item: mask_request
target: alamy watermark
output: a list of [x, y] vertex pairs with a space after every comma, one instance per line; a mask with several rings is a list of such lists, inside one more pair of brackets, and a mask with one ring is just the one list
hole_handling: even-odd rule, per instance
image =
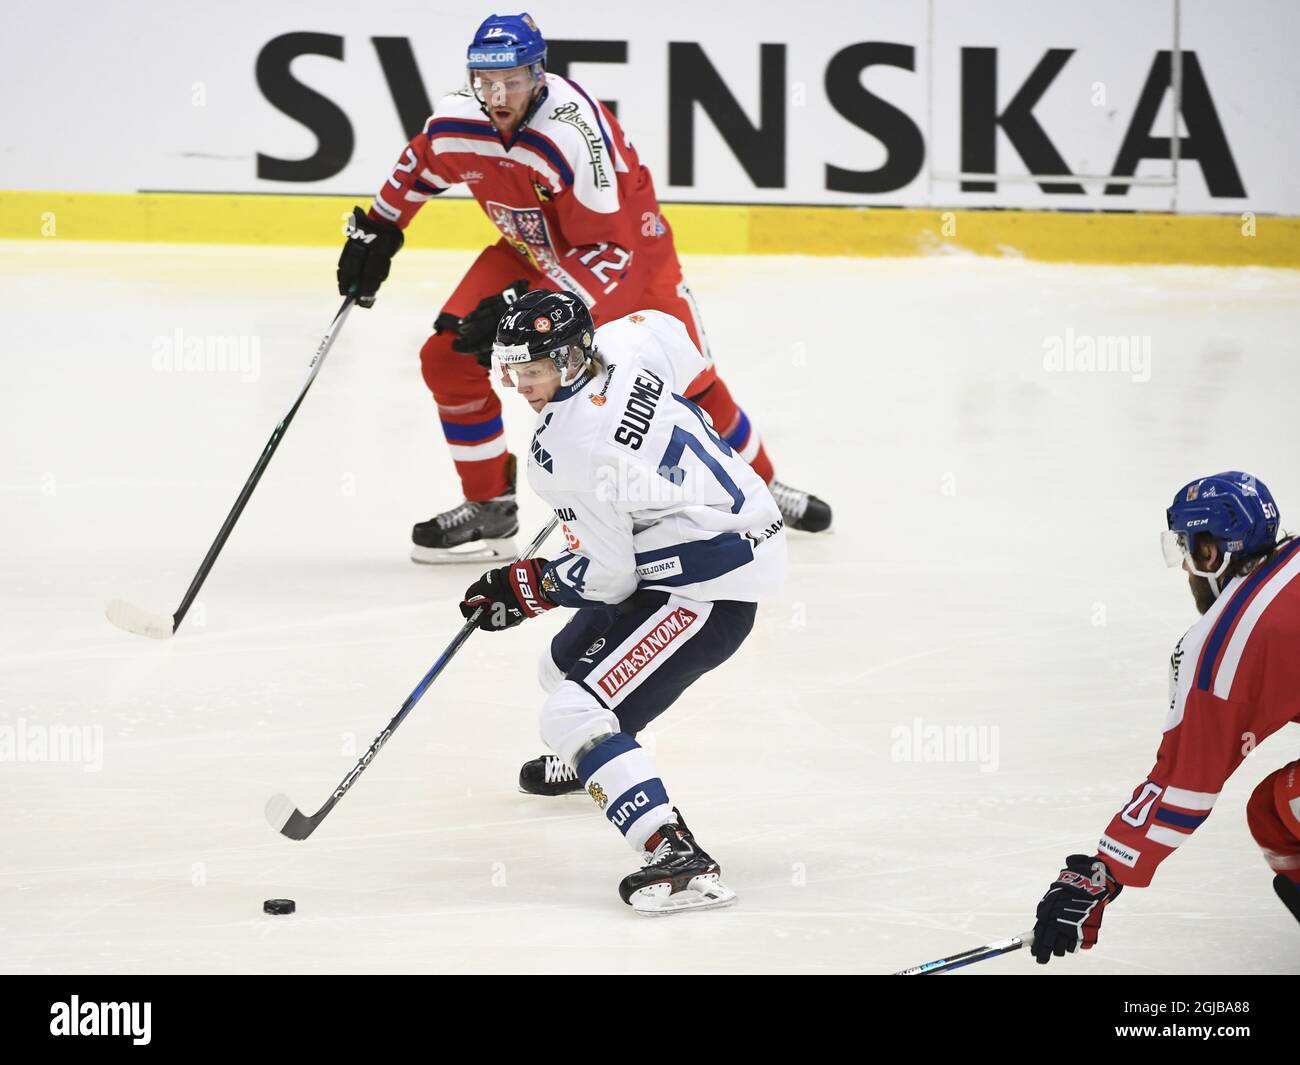
[[242, 382], [251, 383], [260, 378], [260, 338], [255, 335], [205, 335], [185, 334], [179, 327], [170, 334], [156, 336], [153, 341], [152, 368], [158, 372], [180, 373], [238, 373]]
[[1064, 334], [1044, 336], [1043, 369], [1048, 372], [1083, 373], [1128, 373], [1133, 383], [1145, 383], [1151, 379], [1151, 357], [1152, 339], [1150, 335], [1080, 335], [1067, 327]]
[[16, 724], [0, 724], [0, 762], [67, 763], [74, 764], [81, 763], [84, 772], [100, 772], [103, 767], [103, 727], [99, 725], [84, 726], [44, 725], [30, 723], [24, 718], [18, 718]]
[[594, 472], [596, 498], [603, 502], [628, 502], [648, 505], [667, 504], [682, 499], [686, 470], [681, 466], [662, 466], [653, 470], [640, 464], [619, 459], [616, 463], [599, 465]]
[[56, 1001], [51, 1005], [49, 1031], [52, 1036], [96, 1036], [129, 1037], [134, 1045], [148, 1045], [151, 1041], [151, 1002], [110, 1002], [82, 1001], [78, 995], [71, 995], [69, 1001]]
[[918, 716], [908, 725], [896, 725], [891, 730], [891, 760], [897, 762], [973, 762], [978, 764], [980, 772], [995, 772], [999, 765], [999, 726], [977, 725], [943, 725], [927, 724]]

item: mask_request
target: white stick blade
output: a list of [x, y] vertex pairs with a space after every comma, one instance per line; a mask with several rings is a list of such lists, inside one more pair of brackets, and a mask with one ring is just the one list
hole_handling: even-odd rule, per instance
[[173, 618], [152, 613], [120, 599], [115, 599], [109, 603], [106, 612], [107, 619], [116, 626], [126, 631], [156, 639], [169, 639], [174, 633]]
[[278, 832], [282, 831], [289, 819], [296, 810], [296, 806], [286, 794], [281, 793], [273, 796], [268, 800], [265, 809], [266, 818], [273, 828]]

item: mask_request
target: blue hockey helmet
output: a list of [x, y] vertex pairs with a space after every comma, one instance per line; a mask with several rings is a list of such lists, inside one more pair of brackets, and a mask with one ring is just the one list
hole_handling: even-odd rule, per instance
[[[1264, 549], [1276, 540], [1279, 526], [1279, 514], [1271, 493], [1262, 481], [1249, 474], [1238, 471], [1227, 471], [1192, 481], [1179, 489], [1167, 511], [1168, 530], [1162, 534], [1162, 545], [1166, 561], [1170, 567], [1188, 562], [1188, 572], [1208, 578], [1219, 578], [1227, 568], [1233, 555], [1248, 554]], [[1217, 571], [1205, 572], [1195, 567], [1194, 553], [1197, 533], [1213, 537], [1223, 555], [1223, 559]]]
[[540, 69], [545, 63], [547, 52], [546, 42], [535, 22], [528, 13], [515, 15], [490, 15], [478, 28], [468, 48], [467, 65], [472, 70], [486, 70], [536, 66]]

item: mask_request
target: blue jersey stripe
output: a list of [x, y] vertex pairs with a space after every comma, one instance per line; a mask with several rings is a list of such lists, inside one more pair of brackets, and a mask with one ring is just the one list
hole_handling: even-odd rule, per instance
[[544, 137], [533, 130], [525, 128], [518, 133], [514, 143], [521, 143], [527, 144], [536, 149], [552, 163], [565, 187], [573, 186], [574, 180], [573, 172], [567, 161], [554, 146]]
[[[526, 127], [519, 131], [511, 141], [511, 147], [519, 143], [527, 144], [543, 155], [555, 168], [564, 186], [572, 186], [574, 182], [573, 172], [567, 160], [545, 137]], [[432, 119], [425, 128], [426, 137], [441, 134], [461, 134], [501, 142], [499, 134], [491, 123], [474, 120]]]
[[653, 574], [638, 575], [641, 586], [656, 586], [679, 587], [718, 578], [752, 561], [754, 554], [753, 543], [736, 532], [726, 532], [707, 540], [688, 542], [635, 554], [635, 563], [638, 568], [654, 563], [674, 559], [679, 560], [681, 572], [674, 575], [660, 577]]
[[454, 443], [477, 443], [490, 438], [503, 431], [502, 417], [498, 416], [488, 421], [475, 424], [456, 424], [443, 420], [442, 424], [446, 441]]
[[481, 137], [487, 137], [499, 140], [495, 127], [488, 121], [436, 118], [429, 121], [425, 129], [426, 136], [432, 136], [438, 134], [447, 134], [458, 133]]
[[1217, 620], [1205, 645], [1197, 675], [1196, 687], [1200, 690], [1211, 691], [1216, 661], [1236, 620], [1245, 609], [1253, 594], [1274, 572], [1288, 561], [1300, 548], [1300, 538], [1276, 553], [1275, 557], [1249, 577]]
[[1183, 813], [1162, 806], [1159, 807], [1155, 816], [1156, 821], [1192, 830], [1196, 828], [1207, 819], [1208, 814], [1199, 814], [1195, 815]]

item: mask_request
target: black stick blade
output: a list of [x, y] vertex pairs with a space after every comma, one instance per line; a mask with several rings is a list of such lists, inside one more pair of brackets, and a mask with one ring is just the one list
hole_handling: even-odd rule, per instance
[[1275, 876], [1273, 883], [1275, 891], [1279, 898], [1296, 919], [1300, 922], [1300, 888], [1287, 877], [1280, 873]]
[[273, 828], [288, 838], [301, 841], [310, 836], [316, 826], [314, 820], [303, 815], [288, 796], [282, 793], [269, 798], [265, 808], [265, 816]]

